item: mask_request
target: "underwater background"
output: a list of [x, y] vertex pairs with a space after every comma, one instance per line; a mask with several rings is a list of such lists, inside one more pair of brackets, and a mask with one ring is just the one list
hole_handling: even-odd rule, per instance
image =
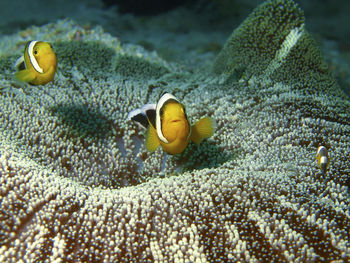
[[[0, 8], [0, 262], [137, 262], [346, 262], [350, 260], [350, 98], [350, 1], [344, 1], [238, 0], [106, 1], [13, 1], [1, 0]], [[147, 103], [154, 103], [165, 90], [172, 93], [184, 104], [191, 124], [205, 116], [215, 119], [217, 125], [214, 135], [198, 145], [191, 143], [182, 154], [172, 156], [159, 149], [152, 154], [144, 148], [146, 130], [126, 119], [129, 112]], [[33, 86], [14, 79], [16, 59], [22, 55], [26, 42], [31, 40], [49, 41], [57, 56], [58, 66], [54, 81], [45, 85]], [[327, 147], [330, 159], [326, 174], [322, 174], [315, 157], [320, 145]]]
[[[71, 19], [82, 26], [93, 27], [99, 25], [107, 32], [119, 39], [124, 43], [131, 43], [140, 45], [146, 49], [151, 51], [155, 50], [159, 56], [165, 59], [182, 63], [190, 63], [187, 57], [193, 55], [206, 58], [209, 54], [218, 52], [234, 28], [238, 26], [254, 8], [265, 1], [259, 0], [202, 0], [198, 1], [192, 0], [148, 1], [144, 0], [124, 1], [120, 0], [58, 1], [52, 1], [36, 0], [28, 2], [3, 0], [0, 4], [0, 34], [5, 35], [12, 34], [20, 30], [24, 30], [31, 26], [38, 26], [66, 18]], [[349, 25], [350, 2], [345, 0], [327, 1], [307, 0], [305, 1], [295, 1], [305, 13], [306, 21], [306, 28], [316, 41], [326, 62], [343, 90], [350, 95], [350, 54], [350, 32]]]

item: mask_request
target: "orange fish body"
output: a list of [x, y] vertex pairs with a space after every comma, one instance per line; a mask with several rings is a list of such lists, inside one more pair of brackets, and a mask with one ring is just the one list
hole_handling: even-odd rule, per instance
[[[159, 100], [157, 104], [148, 104], [151, 105], [143, 110], [137, 110], [130, 113], [129, 118], [137, 121], [142, 119], [141, 115], [145, 116], [148, 122], [145, 126], [148, 130], [146, 142], [146, 148], [152, 152], [156, 150], [160, 144], [163, 150], [170, 154], [178, 154], [184, 151], [191, 140], [198, 144], [205, 138], [207, 138], [213, 135], [215, 127], [214, 121], [208, 117], [203, 118], [191, 127], [187, 118], [184, 107], [174, 96], [166, 92]], [[138, 121], [141, 123], [145, 123], [145, 121]]]
[[26, 45], [24, 53], [22, 57], [17, 60], [16, 65], [18, 67], [23, 67], [25, 68], [15, 73], [16, 78], [22, 81], [29, 83], [33, 85], [44, 85], [49, 82], [53, 81], [57, 66], [57, 58], [50, 44], [46, 42], [36, 41], [29, 41]]

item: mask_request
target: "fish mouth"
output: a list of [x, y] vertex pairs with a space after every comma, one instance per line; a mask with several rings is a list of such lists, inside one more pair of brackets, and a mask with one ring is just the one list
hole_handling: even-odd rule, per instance
[[183, 123], [183, 120], [181, 119], [173, 119], [175, 120], [171, 120], [172, 125], [173, 124], [176, 124]]

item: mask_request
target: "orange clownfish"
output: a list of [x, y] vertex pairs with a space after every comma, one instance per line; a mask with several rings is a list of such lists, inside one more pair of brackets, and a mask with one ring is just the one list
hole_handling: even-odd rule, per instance
[[316, 158], [319, 166], [321, 170], [323, 177], [326, 173], [326, 171], [329, 163], [328, 152], [327, 148], [323, 146], [319, 146], [317, 151]]
[[215, 121], [207, 116], [198, 121], [191, 127], [187, 118], [184, 105], [179, 102], [177, 98], [169, 93], [164, 93], [156, 104], [147, 104], [140, 109], [133, 110], [129, 114], [127, 118], [138, 122], [148, 129], [146, 141], [146, 148], [153, 153], [160, 145], [168, 154], [178, 154], [183, 152], [186, 148], [190, 140], [199, 145], [202, 140], [213, 135], [215, 127]]
[[50, 44], [46, 42], [38, 41], [30, 41], [25, 45], [24, 55], [17, 59], [15, 64], [16, 68], [21, 69], [15, 73], [16, 78], [21, 81], [27, 82], [33, 85], [44, 85], [49, 82], [53, 81], [57, 66], [57, 58]]

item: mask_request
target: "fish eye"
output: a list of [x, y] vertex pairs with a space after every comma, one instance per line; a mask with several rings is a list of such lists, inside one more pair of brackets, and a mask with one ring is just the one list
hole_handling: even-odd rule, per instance
[[37, 55], [38, 53], [38, 51], [36, 49], [34, 52], [34, 55]]

